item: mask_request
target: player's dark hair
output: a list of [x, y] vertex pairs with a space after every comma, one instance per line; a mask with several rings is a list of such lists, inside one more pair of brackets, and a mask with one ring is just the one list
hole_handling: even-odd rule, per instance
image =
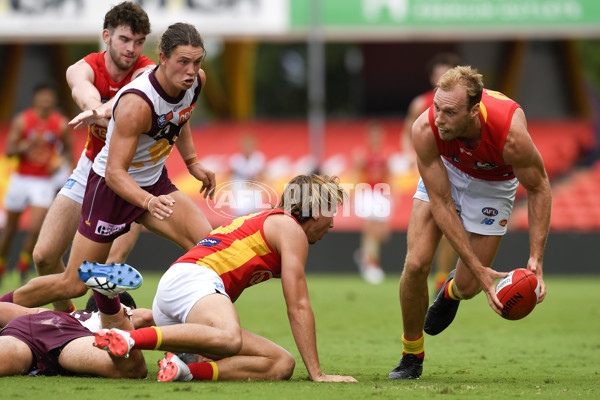
[[[119, 294], [119, 298], [122, 304], [133, 309], [137, 308], [135, 301], [131, 295], [127, 292], [123, 292]], [[99, 311], [98, 309], [95, 298], [92, 294], [88, 300], [84, 311], [93, 312]]]
[[133, 34], [139, 34], [148, 35], [151, 31], [151, 26], [148, 16], [142, 7], [136, 3], [128, 1], [126, 1], [115, 6], [106, 13], [103, 26], [103, 29], [108, 29], [112, 33], [118, 26], [125, 26], [130, 28]]
[[185, 23], [176, 23], [169, 26], [167, 30], [162, 35], [157, 49], [164, 54], [166, 58], [170, 58], [171, 54], [177, 46], [184, 45], [182, 46], [189, 45], [195, 47], [201, 47], [203, 51], [203, 59], [206, 52], [204, 46], [204, 42], [202, 37], [193, 25]]

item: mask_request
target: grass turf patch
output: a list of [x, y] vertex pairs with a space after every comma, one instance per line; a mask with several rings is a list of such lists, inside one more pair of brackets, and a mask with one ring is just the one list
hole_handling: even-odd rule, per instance
[[[58, 377], [0, 377], [0, 388], [3, 398], [85, 399], [110, 398], [162, 398], [175, 395], [179, 399], [195, 398], [294, 399], [307, 398], [330, 399], [399, 398], [407, 396], [412, 399], [451, 398], [497, 399], [530, 398], [535, 394], [543, 398], [599, 398], [600, 392], [596, 386], [600, 378], [600, 312], [597, 306], [600, 277], [545, 277], [549, 295], [528, 317], [519, 321], [508, 321], [501, 318], [490, 309], [483, 294], [461, 304], [456, 320], [447, 330], [435, 337], [425, 336], [426, 355], [422, 379], [414, 381], [389, 381], [387, 375], [401, 357], [401, 317], [398, 299], [398, 276], [389, 276], [382, 285], [373, 286], [354, 275], [309, 275], [310, 299], [316, 318], [319, 353], [323, 372], [330, 374], [352, 375], [360, 381], [354, 384], [314, 383], [307, 381], [307, 373], [296, 348], [289, 326], [279, 280], [272, 280], [246, 290], [236, 304], [243, 327], [278, 343], [293, 354], [297, 363], [291, 382], [200, 382], [161, 384], [155, 381], [157, 362], [163, 355], [158, 351], [143, 352], [150, 371], [147, 379], [140, 381]], [[159, 274], [145, 273], [143, 287], [131, 293], [141, 307], [150, 307]], [[16, 277], [4, 279], [3, 292], [16, 286]], [[85, 298], [76, 301], [77, 307], [83, 307]]]

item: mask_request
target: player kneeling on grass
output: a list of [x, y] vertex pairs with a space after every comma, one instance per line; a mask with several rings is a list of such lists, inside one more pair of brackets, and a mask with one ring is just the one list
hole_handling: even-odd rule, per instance
[[[57, 312], [42, 308], [27, 308], [16, 304], [4, 302], [0, 303], [0, 324], [3, 328], [0, 334], [0, 376], [23, 375], [82, 375], [112, 378], [146, 378], [147, 368], [141, 351], [137, 350], [130, 352], [129, 358], [117, 358], [91, 346], [94, 341], [94, 332], [100, 328], [100, 319], [92, 296], [85, 311], [75, 311], [71, 313]], [[119, 314], [123, 325], [137, 328], [151, 326], [153, 321], [150, 309], [135, 309], [135, 302], [128, 293], [120, 293], [121, 300], [125, 306]]]
[[199, 354], [210, 361], [185, 364], [176, 354], [168, 353], [159, 363], [158, 381], [217, 380], [285, 380], [292, 376], [295, 365], [292, 355], [279, 345], [241, 328], [238, 316], [233, 304], [245, 288], [272, 278], [281, 278], [283, 292], [293, 335], [311, 381], [352, 382], [357, 381], [349, 376], [327, 375], [322, 372], [317, 351], [314, 316], [310, 304], [305, 274], [305, 265], [309, 244], [317, 243], [333, 226], [333, 217], [339, 204], [343, 202], [344, 193], [337, 178], [315, 175], [302, 175], [294, 178], [286, 187], [279, 205], [273, 209], [241, 217], [214, 230], [171, 266], [160, 280], [153, 305], [153, 316], [158, 326], [131, 331], [114, 329], [97, 331], [95, 346], [107, 349], [112, 355], [125, 356], [135, 349], [154, 349], [172, 352]]

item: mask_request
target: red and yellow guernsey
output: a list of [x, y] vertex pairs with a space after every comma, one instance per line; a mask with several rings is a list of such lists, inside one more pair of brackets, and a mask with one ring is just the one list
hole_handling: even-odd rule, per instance
[[429, 122], [436, 140], [440, 154], [447, 160], [463, 172], [476, 178], [493, 181], [509, 180], [515, 178], [512, 167], [504, 163], [503, 156], [503, 149], [515, 110], [521, 106], [500, 92], [484, 89], [480, 103], [481, 141], [476, 149], [467, 148], [460, 140], [443, 141], [439, 137], [438, 130], [434, 123], [434, 106], [429, 108]]
[[279, 209], [273, 209], [240, 217], [227, 224], [215, 229], [182, 257], [178, 259], [175, 263], [193, 263], [207, 267], [215, 271], [222, 279], [227, 293], [233, 302], [238, 298], [244, 289], [272, 278], [281, 278], [281, 256], [269, 244], [266, 240], [263, 227], [267, 217], [276, 214], [285, 214], [292, 218], [292, 216]]
[[[98, 90], [100, 94], [102, 103], [106, 102], [116, 95], [119, 90], [131, 81], [133, 73], [139, 69], [149, 65], [154, 65], [154, 61], [145, 56], [140, 55], [137, 61], [125, 78], [118, 82], [114, 82], [107, 71], [104, 58], [106, 52], [93, 53], [88, 55], [82, 59], [94, 70], [94, 80], [93, 84]], [[85, 156], [92, 161], [105, 144], [107, 129], [104, 127], [93, 124], [88, 127], [88, 135], [85, 146]]]

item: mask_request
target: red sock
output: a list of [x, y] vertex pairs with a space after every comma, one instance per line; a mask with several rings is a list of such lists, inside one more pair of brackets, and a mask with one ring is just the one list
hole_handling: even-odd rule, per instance
[[200, 363], [195, 363], [187, 364], [190, 370], [194, 380], [211, 380], [216, 381], [218, 377], [218, 368], [215, 362], [202, 362]]
[[137, 349], [148, 350], [155, 350], [159, 348], [162, 342], [162, 335], [159, 328], [152, 326], [153, 327], [142, 328], [135, 330], [131, 331], [127, 331], [135, 342], [135, 344], [133, 348]]
[[453, 300], [454, 299], [450, 296], [449, 291], [450, 286], [453, 281], [453, 279], [452, 279], [445, 285], [444, 290], [444, 297], [447, 299]]

